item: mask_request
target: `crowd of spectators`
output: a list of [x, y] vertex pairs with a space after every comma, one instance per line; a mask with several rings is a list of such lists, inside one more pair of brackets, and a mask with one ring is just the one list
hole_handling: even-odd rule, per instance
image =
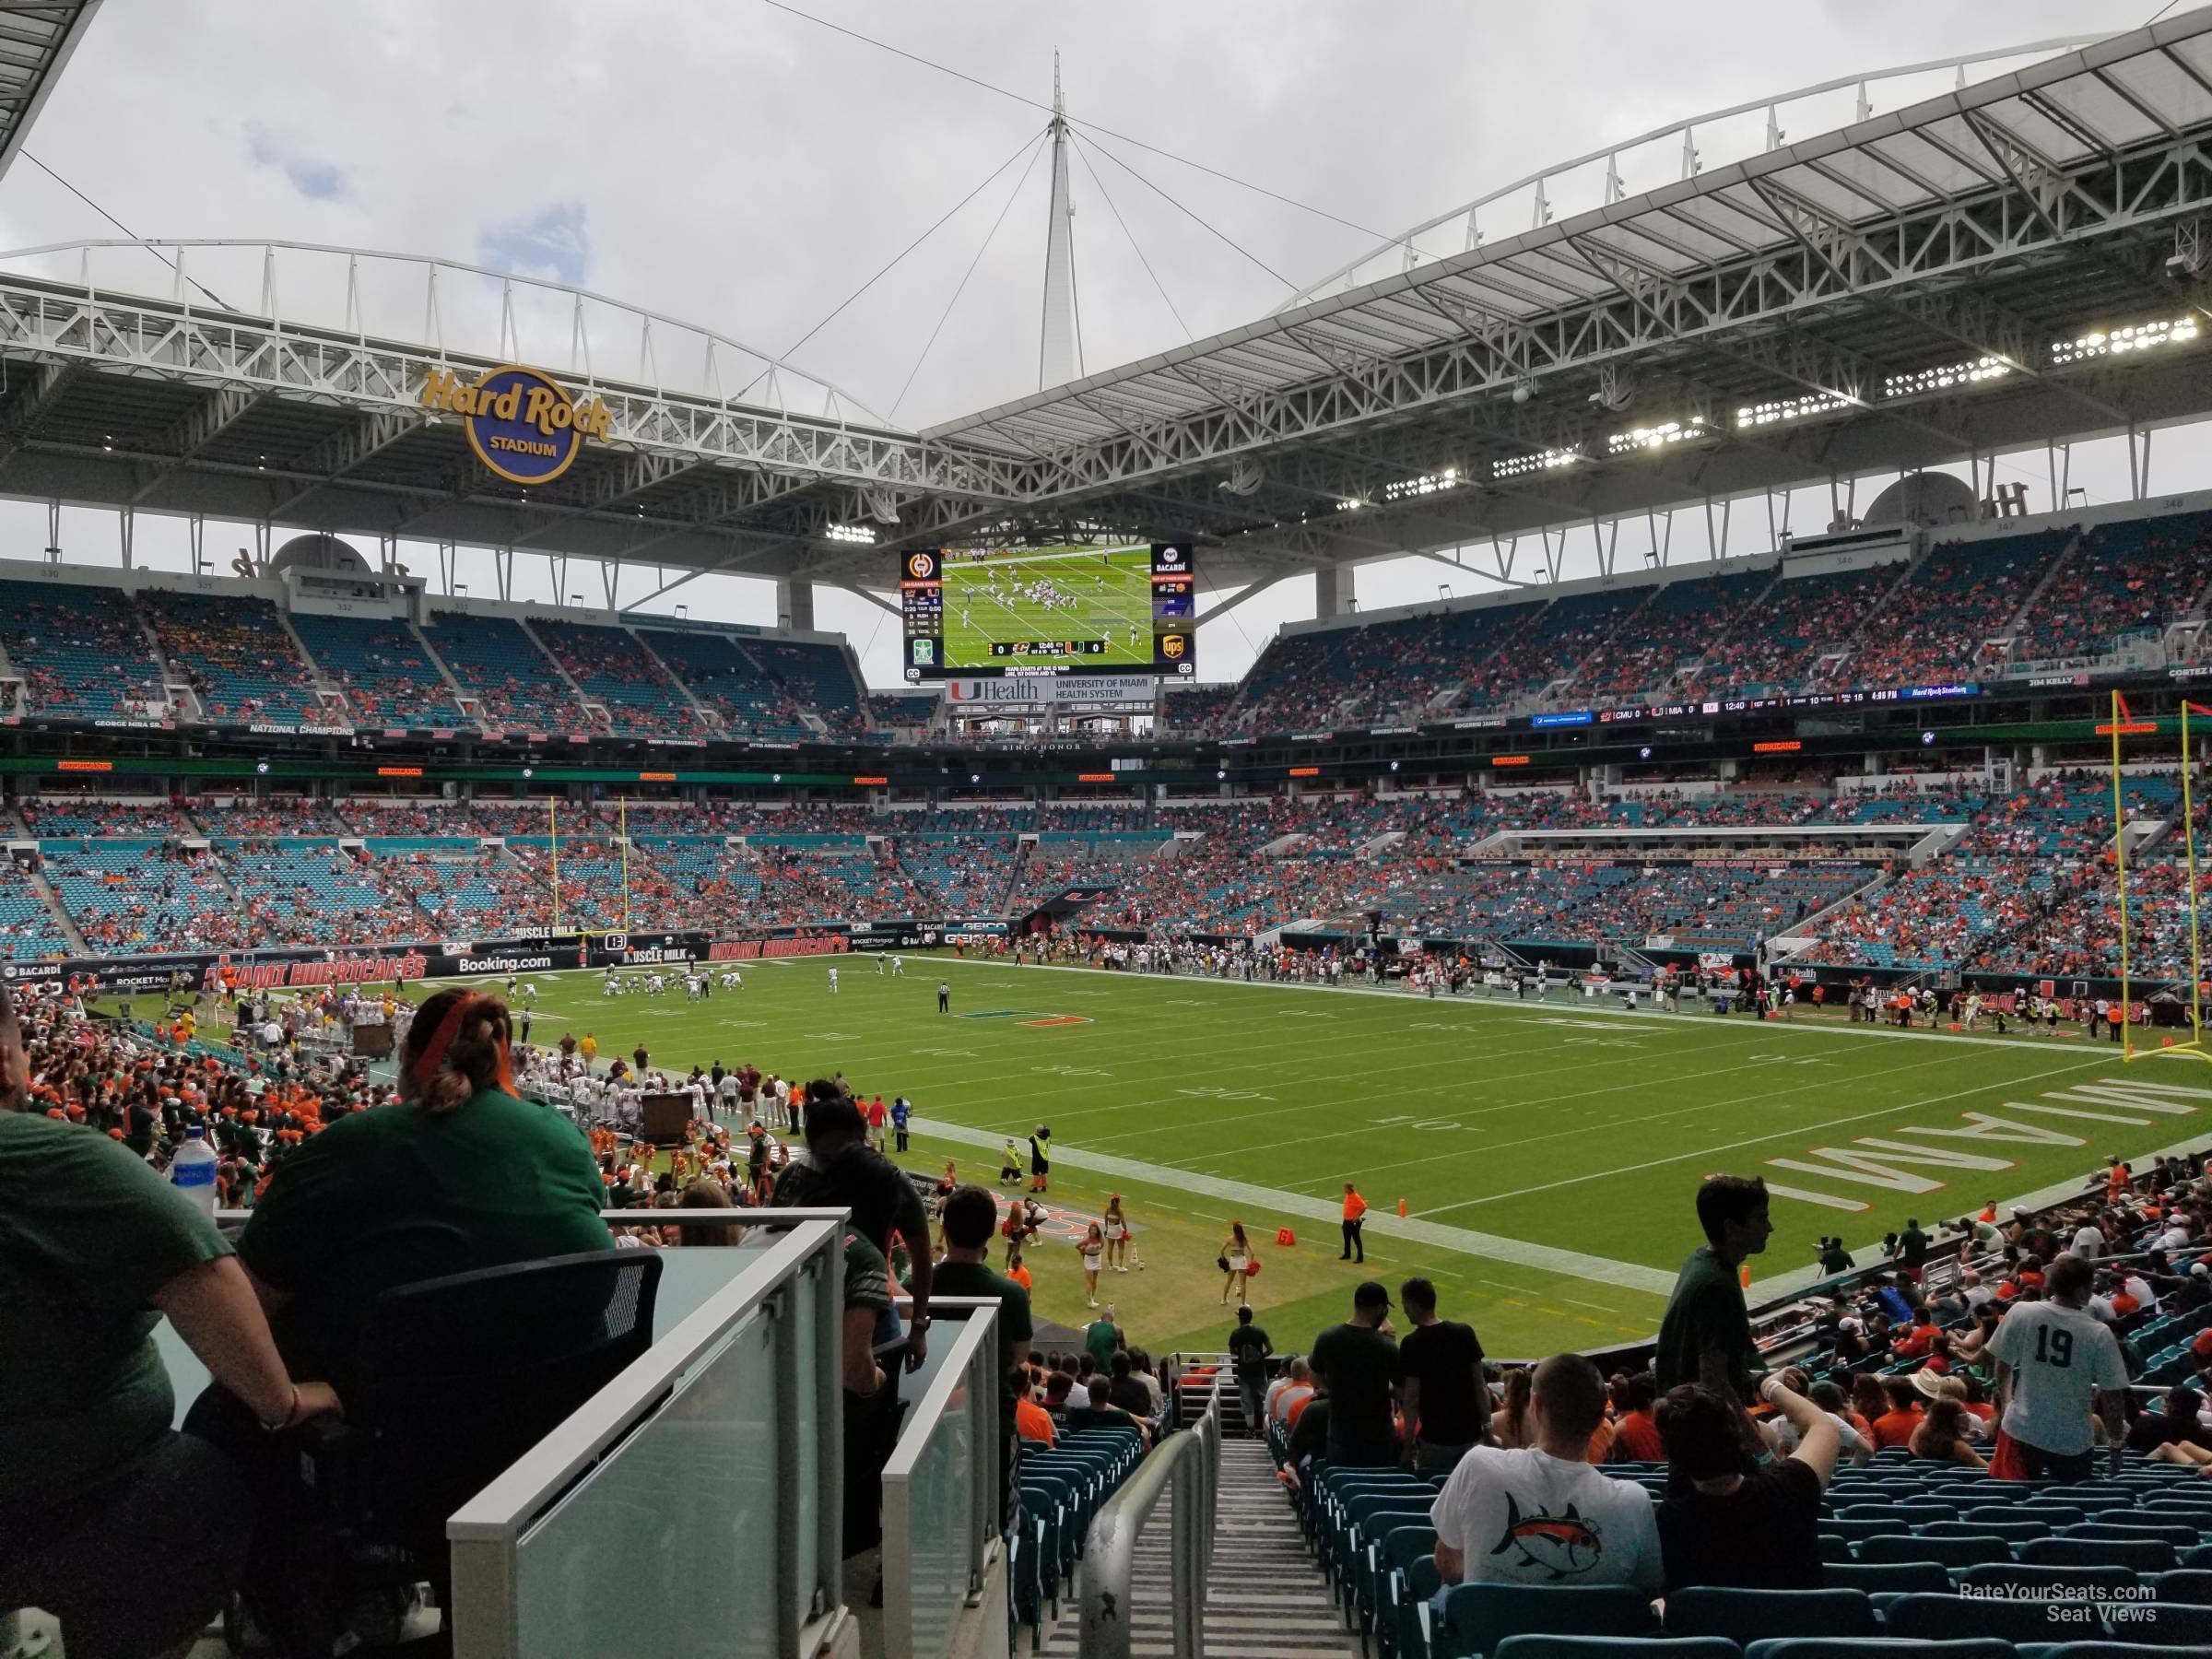
[[1881, 608], [1878, 626], [1866, 631], [1836, 683], [1871, 688], [1933, 685], [1970, 677], [1985, 645], [2000, 636], [2073, 538], [2068, 531], [2046, 530], [1977, 541], [1943, 543], [1933, 548]]
[[2102, 657], [2125, 634], [2159, 635], [2166, 625], [2197, 611], [2212, 578], [2212, 514], [2200, 512], [2101, 524], [2085, 531], [2063, 571], [2023, 616], [2008, 656], [2015, 663]]
[[[1937, 862], [1913, 869], [1827, 919], [1806, 960], [1816, 964], [2073, 976], [2117, 971], [2117, 897], [2110, 865], [2112, 834], [2111, 778], [2093, 771], [2053, 772], [2006, 796], [1952, 796], [1969, 809], [1966, 832]], [[2122, 801], [2131, 820], [2167, 818], [2178, 806], [2178, 782], [2160, 774], [2129, 778]], [[2151, 918], [2160, 888], [2156, 861], [2146, 866], [2139, 900]], [[2179, 934], [2170, 928], [2160, 936], [2168, 955]]]
[[122, 838], [164, 838], [187, 833], [190, 828], [182, 808], [173, 801], [157, 799], [135, 801], [51, 794], [21, 797], [16, 805], [28, 834], [41, 839]]
[[1676, 580], [1660, 588], [1647, 604], [1578, 666], [1572, 698], [1603, 706], [1662, 689], [1677, 675], [1744, 633], [1759, 633], [1767, 625], [1764, 598], [1773, 582], [1763, 573]]
[[1767, 589], [1749, 625], [1736, 628], [1709, 646], [1697, 669], [1682, 686], [1684, 698], [1749, 698], [1803, 690], [1817, 683], [1821, 658], [1841, 652], [1904, 574], [1900, 565], [1885, 565], [1830, 574], [1780, 578]]
[[[2108, 782], [2097, 772], [2051, 773], [2000, 797], [1979, 776], [1898, 779], [1847, 796], [1784, 777], [1678, 789], [1637, 782], [1598, 794], [1564, 784], [1446, 794], [1307, 794], [1159, 802], [981, 803], [882, 811], [853, 804], [712, 802], [382, 801], [278, 795], [171, 802], [28, 796], [18, 804], [27, 830], [47, 842], [54, 892], [89, 947], [124, 954], [162, 949], [163, 935], [225, 946], [336, 945], [486, 935], [504, 916], [550, 925], [557, 830], [563, 926], [719, 929], [1002, 914], [1074, 888], [1109, 888], [1088, 915], [1099, 926], [1230, 935], [1380, 911], [1410, 934], [1558, 944], [1675, 940], [1677, 946], [1746, 950], [1821, 916], [1810, 963], [2083, 976], [2118, 969]], [[2188, 959], [2178, 836], [2138, 858], [2130, 908], [2139, 973], [2179, 973]], [[2129, 820], [2156, 827], [2179, 806], [2174, 778], [2144, 771], [2126, 783]], [[26, 877], [18, 955], [66, 948], [35, 880]], [[1918, 869], [1894, 866], [1907, 837], [1959, 825], [1956, 846]], [[1830, 825], [1894, 829], [1882, 849], [1821, 831]], [[375, 842], [369, 854], [340, 853], [337, 841], [357, 835]], [[180, 862], [184, 843], [205, 834], [212, 853]], [[1747, 845], [1712, 831], [1773, 830]]]

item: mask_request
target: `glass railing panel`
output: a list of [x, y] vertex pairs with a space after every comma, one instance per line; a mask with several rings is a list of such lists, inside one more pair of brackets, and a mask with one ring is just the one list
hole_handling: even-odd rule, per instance
[[600, 1659], [620, 1653], [690, 1653], [705, 1659], [771, 1659], [777, 1621], [764, 1617], [758, 1567], [775, 1559], [782, 1517], [777, 1497], [778, 1434], [792, 1428], [778, 1406], [774, 1318], [763, 1309], [729, 1335], [667, 1402], [523, 1535], [514, 1552], [518, 1651], [535, 1659]]

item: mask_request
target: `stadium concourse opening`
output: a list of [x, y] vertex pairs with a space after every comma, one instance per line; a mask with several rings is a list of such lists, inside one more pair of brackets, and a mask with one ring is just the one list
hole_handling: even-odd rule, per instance
[[[1036, 100], [1044, 124], [959, 205], [1049, 155], [1044, 294], [1011, 400], [913, 430], [886, 413], [782, 355], [584, 288], [583, 196], [485, 233], [480, 265], [307, 242], [76, 241], [0, 253], [0, 497], [47, 504], [46, 530], [0, 555], [0, 1656], [955, 1659], [1035, 1653], [1397, 1659], [1678, 1651], [1703, 1659], [2212, 1650], [2212, 1111], [2200, 918], [2212, 478], [2150, 478], [2153, 435], [2212, 418], [2202, 317], [2212, 197], [2212, 9], [1741, 100], [1563, 164], [1384, 237], [1302, 288], [1167, 197], [1293, 297], [1259, 320], [1094, 372], [1078, 325], [1073, 181], [1133, 140]], [[0, 100], [0, 178], [97, 6], [15, 7]], [[1200, 678], [1237, 607], [1296, 577], [1314, 596], [1234, 677]], [[373, 211], [271, 121], [252, 162], [331, 212]], [[1487, 591], [1359, 611], [1357, 570], [1418, 559]], [[889, 643], [815, 624], [818, 592], [884, 612]], [[1170, 290], [1110, 195], [1108, 212], [1180, 325]], [[777, 5], [855, 50], [888, 43]], [[2077, 446], [2126, 482], [2078, 487]], [[743, 620], [725, 577], [774, 587]], [[252, 541], [222, 572], [209, 523]]]

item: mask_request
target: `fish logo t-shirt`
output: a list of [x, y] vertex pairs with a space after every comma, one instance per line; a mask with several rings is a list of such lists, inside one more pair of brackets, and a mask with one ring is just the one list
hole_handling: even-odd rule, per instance
[[1463, 1555], [1463, 1582], [1536, 1584], [1629, 1584], [1655, 1591], [1662, 1582], [1664, 1562], [1650, 1494], [1635, 1482], [1606, 1477], [1586, 1463], [1563, 1461], [1534, 1449], [1505, 1451], [1477, 1445], [1460, 1461], [1432, 1506], [1431, 1519], [1441, 1543]]

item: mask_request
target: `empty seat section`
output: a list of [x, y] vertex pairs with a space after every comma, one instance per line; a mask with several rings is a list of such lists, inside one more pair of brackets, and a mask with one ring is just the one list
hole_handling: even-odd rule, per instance
[[495, 731], [539, 731], [557, 735], [590, 735], [590, 721], [529, 632], [511, 618], [448, 612], [435, 613], [424, 627], [422, 635], [477, 707], [479, 723]]
[[538, 620], [530, 625], [550, 653], [576, 684], [587, 700], [604, 707], [610, 733], [615, 735], [700, 739], [707, 735], [695, 711], [657, 657], [625, 629], [571, 622]]
[[0, 647], [24, 685], [19, 712], [65, 719], [159, 719], [168, 713], [161, 670], [139, 612], [122, 591], [107, 587], [0, 580]]
[[357, 725], [402, 729], [447, 729], [456, 726], [464, 717], [447, 684], [411, 626], [400, 619], [322, 616], [295, 611], [292, 625], [313, 661], [345, 694]]
[[311, 673], [271, 601], [231, 594], [169, 593], [150, 589], [139, 597], [171, 665], [192, 687], [206, 717], [214, 722], [293, 725], [320, 723], [326, 718]]

